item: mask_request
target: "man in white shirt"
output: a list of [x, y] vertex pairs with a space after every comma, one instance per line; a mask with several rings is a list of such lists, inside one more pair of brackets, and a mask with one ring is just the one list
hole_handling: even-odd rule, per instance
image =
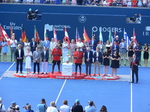
[[6, 112], [4, 104], [2, 104], [2, 98], [0, 96], [0, 112]]
[[57, 109], [54, 101], [53, 100], [50, 104], [50, 107], [47, 108], [47, 112], [58, 112], [58, 110]]
[[82, 41], [81, 42], [81, 38], [79, 38], [77, 44], [76, 42], [76, 47], [80, 48], [80, 51], [84, 51], [82, 50], [84, 45]]
[[70, 112], [70, 107], [68, 106], [68, 102], [69, 101], [65, 100], [64, 99], [63, 104], [60, 108], [60, 112]]
[[15, 34], [13, 33], [11, 37], [10, 44], [11, 56], [11, 61], [14, 61], [15, 57], [14, 56], [15, 50], [16, 52], [17, 40], [15, 38]]

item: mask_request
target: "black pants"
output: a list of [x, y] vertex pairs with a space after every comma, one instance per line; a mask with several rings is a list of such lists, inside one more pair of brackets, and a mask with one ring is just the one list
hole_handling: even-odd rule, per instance
[[134, 73], [136, 77], [136, 83], [138, 83], [138, 70], [134, 71], [136, 70], [132, 70], [132, 82], [134, 82]]
[[91, 62], [86, 62], [86, 75], [91, 75]]
[[75, 71], [77, 74], [77, 70], [79, 66], [80, 75], [81, 73], [81, 64], [75, 63]]
[[20, 72], [22, 73], [23, 64], [22, 66], [23, 62], [23, 60], [21, 59], [16, 59], [16, 73], [18, 73], [18, 69], [20, 64]]
[[39, 74], [40, 70], [40, 65], [39, 67], [40, 63], [38, 62], [34, 62], [34, 74], [36, 71], [36, 65], [37, 67], [38, 70], [37, 70]]
[[52, 64], [53, 62], [52, 68], [52, 72], [54, 72], [55, 65], [57, 64], [58, 66], [58, 70], [60, 73], [60, 61], [53, 61]]

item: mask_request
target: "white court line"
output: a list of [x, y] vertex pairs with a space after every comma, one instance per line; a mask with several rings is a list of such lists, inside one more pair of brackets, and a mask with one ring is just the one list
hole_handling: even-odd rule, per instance
[[[11, 65], [10, 66], [4, 73], [10, 70], [10, 69], [15, 63], [15, 62]], [[0, 81], [3, 77], [3, 74], [0, 78]]]
[[63, 89], [66, 83], [67, 79], [66, 78], [61, 88], [57, 97], [55, 101], [56, 104], [58, 100]]
[[133, 99], [132, 95], [133, 97], [132, 85], [131, 81], [132, 83], [132, 70], [130, 70], [130, 80], [131, 78], [130, 83], [130, 112], [131, 112], [134, 110], [132, 109], [133, 105], [133, 100], [131, 99]]

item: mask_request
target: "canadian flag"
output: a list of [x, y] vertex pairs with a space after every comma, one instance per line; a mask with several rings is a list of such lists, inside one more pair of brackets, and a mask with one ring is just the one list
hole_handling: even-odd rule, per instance
[[133, 30], [133, 37], [134, 47], [135, 47], [137, 43], [136, 36], [135, 27]]
[[2, 37], [6, 39], [8, 43], [9, 46], [10, 44], [10, 39], [6, 32], [2, 27], [0, 24], [0, 29], [2, 33]]
[[64, 40], [67, 40], [68, 44], [70, 44], [70, 40], [68, 34], [66, 27], [64, 29], [65, 35]]
[[56, 28], [53, 29], [54, 41], [57, 42], [57, 39]]

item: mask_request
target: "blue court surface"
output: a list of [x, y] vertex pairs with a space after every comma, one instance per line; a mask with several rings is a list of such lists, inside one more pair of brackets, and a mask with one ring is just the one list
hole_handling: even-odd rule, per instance
[[[40, 98], [45, 98], [47, 102], [48, 107], [51, 101], [55, 101], [58, 103], [56, 104], [58, 108], [62, 105], [62, 101], [66, 99], [69, 103], [70, 108], [73, 105], [75, 100], [78, 99], [80, 100], [82, 106], [84, 107], [88, 105], [87, 101], [91, 100], [95, 102], [95, 104], [97, 107], [97, 112], [99, 112], [100, 108], [102, 105], [106, 105], [108, 110], [108, 112], [150, 112], [150, 68], [148, 67], [139, 67], [139, 83], [137, 84], [130, 84], [129, 82], [125, 81], [111, 81], [89, 80], [74, 80], [52, 79], [48, 79], [26, 78], [17, 78], [5, 77], [1, 76], [7, 71], [14, 71], [15, 73], [15, 63], [9, 62], [1, 62], [0, 65], [0, 96], [3, 97], [3, 103], [7, 109], [10, 105], [12, 101], [16, 101], [19, 106], [20, 106], [21, 112], [23, 112], [23, 107], [27, 103], [31, 104], [32, 105], [32, 109], [36, 112], [37, 108], [36, 107], [38, 103], [40, 103]], [[130, 75], [130, 71], [129, 67], [120, 67], [118, 71], [119, 76], [120, 75]], [[83, 73], [85, 73], [84, 64], [82, 68]], [[49, 66], [49, 71], [51, 71], [51, 63]], [[109, 73], [111, 73], [111, 69], [110, 68]], [[103, 71], [102, 67], [101, 66], [101, 71]], [[92, 66], [92, 70], [93, 72], [93, 68]]]

